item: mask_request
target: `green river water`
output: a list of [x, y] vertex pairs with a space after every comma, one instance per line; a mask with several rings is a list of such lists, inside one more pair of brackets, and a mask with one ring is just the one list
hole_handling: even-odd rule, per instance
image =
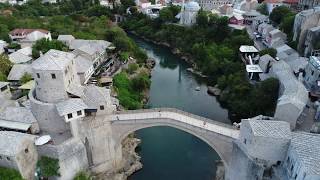
[[[155, 127], [140, 130], [136, 132], [137, 136], [143, 141], [138, 149], [138, 153], [142, 158], [143, 168], [131, 176], [128, 180], [214, 180], [216, 168], [215, 161], [220, 159], [217, 153], [204, 142], [196, 137], [180, 130], [168, 127]], [[167, 48], [150, 43], [133, 36], [131, 36], [139, 46], [147, 52], [148, 56], [156, 60], [156, 65], [152, 72], [152, 82], [150, 90], [150, 97], [148, 105], [151, 107], [171, 107], [176, 108], [212, 119], [226, 123], [230, 123], [227, 111], [220, 106], [215, 97], [207, 95], [206, 81], [192, 74], [186, 70], [189, 66]], [[200, 87], [200, 91], [195, 90], [196, 87]]]

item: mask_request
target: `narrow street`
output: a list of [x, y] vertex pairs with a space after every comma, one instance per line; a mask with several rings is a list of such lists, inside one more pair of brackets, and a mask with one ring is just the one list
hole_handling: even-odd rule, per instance
[[266, 48], [263, 44], [261, 40], [256, 40], [254, 33], [254, 32], [248, 24], [246, 27], [247, 32], [252, 40], [254, 41], [254, 46], [260, 51], [264, 49], [266, 49]]

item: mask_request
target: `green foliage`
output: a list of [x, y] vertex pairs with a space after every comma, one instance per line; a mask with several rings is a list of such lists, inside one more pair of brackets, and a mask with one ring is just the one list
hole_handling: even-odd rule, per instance
[[267, 9], [267, 7], [265, 3], [262, 3], [258, 5], [257, 10], [259, 12], [264, 15], [269, 15]]
[[[246, 74], [241, 61], [238, 56], [238, 49], [242, 44], [253, 45], [253, 41], [249, 37], [246, 31], [240, 30], [231, 30], [228, 26], [228, 17], [220, 17], [214, 14], [209, 14], [203, 11], [199, 11], [197, 18], [197, 25], [190, 28], [186, 28], [175, 24], [162, 22], [156, 19], [154, 20], [142, 15], [131, 16], [124, 22], [120, 24], [126, 30], [135, 32], [139, 35], [158, 42], [168, 44], [173, 48], [177, 48], [186, 56], [192, 59], [196, 68], [209, 77], [213, 84], [217, 84], [223, 91], [220, 100], [229, 109], [231, 114], [235, 114], [239, 119], [246, 118], [261, 114], [271, 114], [274, 110], [274, 105], [277, 99], [271, 98], [270, 92], [262, 91], [266, 94], [267, 98], [263, 98], [265, 104], [259, 104], [254, 102], [261, 95], [259, 91], [263, 87], [270, 88], [277, 93], [277, 89], [272, 87], [272, 83], [261, 82], [256, 85], [251, 85], [246, 78]], [[132, 79], [132, 86], [129, 86], [134, 90], [138, 90], [149, 85], [145, 78], [136, 79]], [[253, 102], [254, 103], [255, 108], [251, 108]], [[262, 106], [267, 104], [266, 109]], [[255, 110], [247, 111], [250, 108]], [[272, 56], [275, 53], [271, 51]]]
[[[223, 92], [219, 99], [226, 103], [230, 114], [234, 114], [236, 119], [241, 119], [245, 117], [251, 117], [261, 114], [269, 116], [273, 116], [274, 110], [275, 109], [278, 96], [279, 84], [278, 80], [273, 78], [268, 79], [259, 83], [254, 86], [248, 83], [243, 78], [243, 74], [239, 74], [231, 75], [224, 77], [219, 78], [218, 85], [222, 87], [224, 86], [227, 87], [227, 90]], [[247, 83], [239, 83], [241, 82], [245, 82]]]
[[260, 56], [262, 56], [266, 54], [268, 54], [274, 58], [277, 56], [277, 50], [273, 48], [266, 48], [268, 49], [264, 49], [259, 52]]
[[151, 81], [148, 75], [149, 74], [147, 74], [143, 72], [140, 73], [135, 77], [131, 80], [132, 86], [133, 89], [138, 92], [141, 91], [145, 90], [143, 89], [148, 89], [150, 87], [151, 83]]
[[50, 50], [50, 49], [54, 49], [63, 51], [67, 51], [68, 49], [66, 45], [60, 41], [56, 40], [52, 40], [44, 39], [45, 38], [38, 40], [32, 47], [32, 54], [33, 58], [37, 58], [40, 57], [40, 52], [42, 52], [44, 54]]
[[141, 91], [150, 86], [146, 86], [146, 85], [150, 85], [150, 79], [146, 80], [146, 75], [144, 74], [140, 74], [131, 81], [126, 73], [123, 72], [118, 74], [113, 78], [114, 85], [118, 94], [118, 98], [120, 102], [120, 103], [124, 108], [132, 110], [142, 108], [143, 104], [142, 103], [143, 95]]
[[159, 15], [159, 17], [162, 21], [167, 22], [173, 21], [175, 18], [169, 7], [164, 7], [166, 8], [161, 9]]
[[122, 60], [126, 60], [128, 56], [132, 56], [137, 59], [138, 63], [145, 63], [147, 59], [147, 57], [146, 53], [139, 48], [132, 39], [130, 39], [122, 29], [116, 26], [110, 28], [106, 31], [105, 36], [107, 40], [113, 42], [113, 43], [117, 49], [121, 51], [120, 55], [120, 59]]
[[295, 14], [290, 10], [290, 8], [286, 6], [277, 6], [279, 7], [275, 7], [272, 11], [269, 17], [272, 21], [278, 24], [282, 24], [281, 23], [285, 17], [291, 16]]
[[13, 65], [9, 59], [8, 56], [4, 55], [5, 54], [0, 54], [0, 73], [1, 73], [6, 76], [8, 75]]
[[0, 167], [0, 179], [3, 180], [23, 180], [23, 179], [19, 172], [13, 169], [3, 168], [5, 167]]
[[0, 24], [0, 39], [2, 40], [6, 40], [4, 41], [9, 42], [12, 40], [8, 37], [10, 36], [8, 35], [10, 31], [9, 30], [8, 26], [4, 24]]
[[160, 20], [164, 22], [175, 22], [178, 20], [174, 17], [180, 12], [180, 7], [178, 6], [171, 5], [167, 7], [164, 7], [164, 8], [160, 10], [159, 17]]
[[93, 179], [89, 176], [91, 175], [89, 175], [85, 172], [82, 171], [78, 173], [77, 174], [74, 178], [73, 180], [90, 180]]
[[208, 25], [209, 20], [208, 13], [208, 12], [201, 9], [198, 13], [196, 19], [197, 25], [201, 27], [207, 27]]
[[139, 67], [136, 63], [132, 63], [128, 65], [128, 67], [127, 71], [129, 74], [133, 74]]
[[27, 73], [25, 73], [20, 79], [20, 83], [23, 84], [24, 84], [32, 80], [33, 79], [31, 74]]
[[129, 53], [127, 52], [121, 52], [120, 55], [120, 61], [124, 62], [128, 60], [129, 57]]
[[36, 166], [40, 168], [40, 174], [44, 177], [49, 178], [47, 177], [60, 176], [59, 171], [59, 160], [57, 159], [52, 158], [44, 156], [42, 156], [38, 162]]
[[1, 72], [0, 73], [0, 81], [7, 81], [7, 76], [5, 75]]
[[11, 43], [6, 47], [9, 49], [15, 49], [16, 50], [21, 49], [21, 45], [16, 43]]

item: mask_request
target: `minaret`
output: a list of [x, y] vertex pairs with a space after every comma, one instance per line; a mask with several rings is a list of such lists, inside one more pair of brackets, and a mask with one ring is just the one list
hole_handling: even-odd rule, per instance
[[180, 15], [180, 24], [184, 24], [184, 16], [185, 4], [185, 0], [183, 0], [182, 3]]

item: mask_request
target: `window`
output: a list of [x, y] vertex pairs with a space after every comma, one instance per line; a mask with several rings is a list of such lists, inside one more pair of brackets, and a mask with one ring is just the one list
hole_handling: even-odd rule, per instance
[[102, 104], [100, 107], [100, 110], [104, 110], [104, 106]]
[[69, 73], [68, 72], [67, 68], [66, 70], [65, 68], [65, 74]]
[[56, 79], [56, 75], [55, 74], [51, 74], [52, 79]]
[[36, 73], [38, 79], [39, 77], [40, 79], [40, 74], [38, 73]]
[[82, 115], [82, 111], [80, 110], [81, 111], [77, 111], [77, 115], [80, 116]]
[[73, 117], [72, 114], [73, 113], [70, 113], [67, 115], [69, 120], [70, 119]]
[[311, 74], [312, 76], [314, 73], [314, 71], [312, 71]]
[[244, 143], [245, 145], [247, 140], [245, 139], [244, 139]]
[[1, 88], [1, 92], [2, 92], [8, 89], [8, 86], [5, 86]]
[[9, 161], [11, 160], [10, 157], [5, 158]]
[[86, 117], [87, 116], [91, 116], [93, 114], [90, 112], [85, 112]]
[[26, 152], [24, 153], [28, 153], [29, 151], [27, 147], [24, 151]]

